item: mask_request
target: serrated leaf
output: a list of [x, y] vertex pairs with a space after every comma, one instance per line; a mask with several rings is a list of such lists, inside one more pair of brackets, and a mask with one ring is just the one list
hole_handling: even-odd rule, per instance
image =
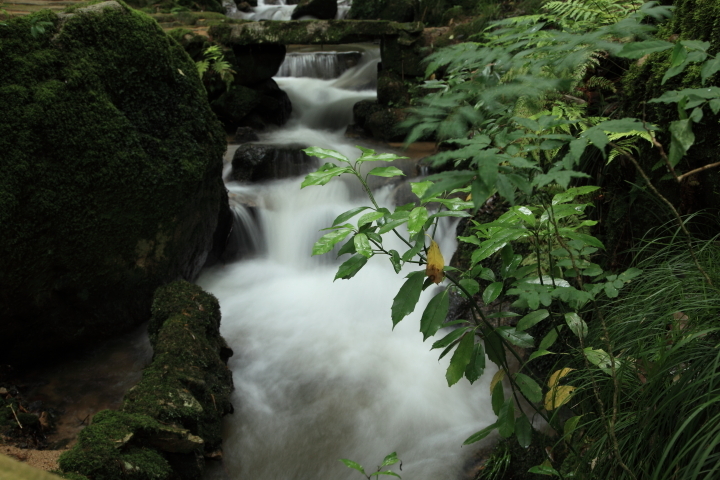
[[430, 187], [425, 190], [422, 199], [425, 200], [445, 191], [449, 191], [464, 186], [470, 182], [477, 173], [470, 171], [451, 171], [429, 176], [427, 180], [435, 182]]
[[449, 307], [449, 291], [446, 289], [431, 299], [424, 311], [420, 323], [420, 332], [423, 333], [423, 341], [430, 337], [435, 335], [446, 319]]
[[375, 168], [368, 172], [368, 176], [369, 175], [384, 177], [389, 177], [402, 176], [406, 175], [401, 170], [396, 167], [391, 166], [389, 167], [379, 167]]
[[367, 237], [364, 233], [359, 233], [354, 236], [353, 240], [357, 253], [369, 258], [373, 255], [372, 248]]
[[362, 227], [362, 226], [373, 222], [385, 216], [384, 212], [370, 212], [360, 217], [357, 223], [358, 228]]
[[332, 250], [335, 245], [347, 237], [352, 231], [350, 228], [342, 228], [340, 229], [334, 230], [322, 236], [314, 245], [312, 251], [312, 256], [324, 254]]
[[340, 266], [335, 276], [334, 280], [341, 279], [349, 279], [353, 277], [367, 262], [367, 257], [359, 254], [355, 254], [347, 260], [342, 264]]
[[495, 328], [495, 332], [510, 343], [514, 345], [518, 346], [522, 348], [532, 348], [534, 345], [534, 341], [533, 337], [528, 334], [524, 332], [520, 332], [516, 331], [515, 327], [505, 326]]
[[587, 325], [578, 314], [574, 312], [570, 312], [565, 314], [565, 318], [566, 322], [573, 333], [579, 338], [583, 338], [587, 335], [588, 329]]
[[532, 438], [532, 426], [529, 420], [523, 413], [521, 416], [516, 419], [515, 426], [515, 432], [518, 442], [522, 448], [526, 448], [530, 446]]
[[430, 280], [436, 284], [439, 284], [444, 278], [444, 259], [438, 245], [435, 240], [431, 240], [431, 244], [428, 249], [426, 259], [427, 259], [426, 270], [426, 275]]
[[415, 207], [410, 213], [408, 220], [408, 232], [412, 235], [420, 232], [428, 218], [428, 213], [426, 207]]
[[402, 261], [399, 254], [396, 250], [391, 250], [389, 251], [390, 255], [390, 260], [396, 273], [400, 272], [402, 268]]
[[354, 208], [345, 212], [341, 214], [333, 221], [332, 226], [336, 226], [341, 224], [345, 222], [359, 213], [370, 208], [370, 207], [365, 206], [361, 207]]
[[450, 332], [446, 336], [439, 340], [433, 343], [431, 349], [445, 348], [457, 340], [467, 331], [469, 327], [460, 327]]
[[421, 294], [424, 277], [424, 271], [417, 271], [409, 274], [407, 279], [395, 297], [391, 308], [393, 327], [406, 316], [413, 312]]
[[527, 399], [534, 403], [540, 402], [542, 399], [542, 388], [533, 379], [526, 375], [521, 373], [515, 373], [515, 381], [523, 394]]
[[362, 466], [355, 462], [347, 459], [340, 459], [341, 463], [342, 462], [348, 467], [358, 471], [364, 475], [366, 475], [364, 470]]
[[541, 309], [532, 312], [526, 315], [518, 321], [516, 326], [516, 330], [520, 332], [524, 331], [538, 323], [543, 320], [549, 316], [549, 312], [545, 309]]
[[486, 305], [489, 304], [499, 297], [502, 292], [504, 286], [503, 282], [494, 282], [486, 287], [482, 295], [483, 301]]
[[484, 332], [485, 346], [486, 353], [492, 362], [499, 366], [503, 364], [505, 360], [505, 350], [500, 336], [494, 331], [491, 330]]
[[446, 372], [446, 378], [449, 387], [458, 382], [463, 376], [466, 368], [472, 357], [474, 342], [474, 332], [468, 331], [461, 339], [450, 361], [450, 364]]
[[497, 426], [497, 422], [496, 422], [475, 433], [466, 439], [463, 443], [463, 445], [469, 445], [477, 442], [487, 437]]
[[514, 401], [511, 397], [505, 401], [500, 409], [497, 422], [499, 434], [504, 438], [508, 438], [514, 433], [515, 429]]
[[325, 149], [318, 147], [310, 147], [302, 150], [309, 156], [320, 158], [333, 158], [340, 161], [344, 162], [349, 163], [348, 158], [338, 152], [333, 150]]
[[474, 344], [472, 358], [465, 371], [465, 376], [471, 384], [478, 380], [484, 372], [486, 365], [483, 344], [479, 342]]
[[491, 406], [495, 415], [499, 415], [500, 409], [505, 402], [504, 391], [503, 387], [502, 382], [497, 382], [494, 386], [491, 391]]

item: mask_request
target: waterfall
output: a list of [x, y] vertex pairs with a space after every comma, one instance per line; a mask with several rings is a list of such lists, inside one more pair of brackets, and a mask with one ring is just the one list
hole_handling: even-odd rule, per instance
[[[424, 307], [441, 286], [425, 290], [415, 311], [393, 330], [390, 315], [392, 302], [412, 264], [397, 276], [386, 257], [373, 257], [353, 279], [332, 281], [340, 261], [332, 254], [311, 258], [312, 245], [336, 216], [346, 210], [367, 203], [352, 180], [341, 177], [324, 186], [300, 189], [301, 177], [251, 185], [229, 184], [231, 197], [254, 208], [253, 224], [263, 245], [252, 258], [206, 270], [198, 283], [219, 298], [222, 312], [221, 332], [236, 353], [229, 361], [236, 388], [232, 398], [236, 413], [226, 418], [223, 469], [216, 478], [239, 480], [356, 480], [362, 477], [339, 462], [340, 458], [353, 459], [373, 471], [386, 454], [396, 451], [403, 462], [401, 477], [411, 480], [457, 480], [477, 447], [460, 447], [465, 438], [495, 421], [488, 399], [492, 367], [473, 387], [464, 379], [449, 389], [444, 376], [450, 357], [438, 361], [438, 351], [430, 351], [431, 340], [423, 343], [418, 324]], [[350, 118], [342, 109], [350, 109], [357, 98], [372, 98], [375, 92], [343, 88], [369, 81], [361, 77], [375, 72], [362, 62], [335, 80], [285, 78], [277, 80], [294, 101], [293, 117], [285, 128], [260, 135], [263, 143], [301, 143], [336, 149], [351, 157], [360, 153], [342, 134]], [[445, 258], [450, 258], [454, 247], [454, 230], [446, 229], [447, 237], [439, 242]], [[376, 190], [376, 197], [381, 204], [391, 206], [392, 185]], [[387, 247], [405, 251], [399, 240], [387, 235]]]
[[[249, 9], [249, 11], [239, 11], [233, 0], [226, 0], [222, 3], [226, 10], [226, 15], [231, 18], [242, 19], [254, 21], [267, 20], [286, 21], [290, 20], [296, 4], [286, 4], [286, 0], [258, 0], [257, 6]], [[336, 19], [345, 19], [350, 9], [351, 3], [349, 0], [338, 0], [338, 5]]]

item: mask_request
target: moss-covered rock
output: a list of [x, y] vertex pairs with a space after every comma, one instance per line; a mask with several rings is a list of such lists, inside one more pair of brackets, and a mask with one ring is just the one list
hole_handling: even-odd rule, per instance
[[75, 447], [61, 456], [59, 463], [63, 472], [84, 475], [94, 480], [147, 479], [161, 479], [172, 478], [197, 479], [202, 477], [205, 457], [217, 456], [221, 446], [221, 417], [233, 411], [229, 398], [233, 385], [231, 373], [225, 364], [232, 353], [219, 333], [220, 315], [218, 300], [197, 286], [181, 280], [157, 289], [153, 304], [149, 332], [154, 351], [153, 362], [144, 370], [142, 380], [126, 394], [122, 411], [104, 411], [95, 415], [90, 426], [81, 432]]
[[[153, 291], [161, 284], [177, 278], [195, 278], [210, 247], [224, 193], [221, 174], [225, 135], [210, 109], [194, 65], [182, 48], [162, 31], [153, 19], [112, 0], [59, 16], [49, 11], [7, 21], [0, 32], [0, 168], [0, 338], [13, 338], [0, 349], [0, 362], [16, 363], [73, 349], [92, 340], [126, 330], [147, 318]], [[50, 22], [44, 33], [34, 37], [29, 26], [36, 21]]]
[[354, 0], [348, 14], [348, 19], [367, 20], [387, 20], [401, 22], [412, 22], [415, 18], [415, 9], [414, 2], [410, 0]]
[[305, 16], [311, 16], [320, 19], [325, 19], [329, 20], [335, 18], [337, 14], [337, 0], [300, 0], [293, 12], [291, 18], [295, 20]]

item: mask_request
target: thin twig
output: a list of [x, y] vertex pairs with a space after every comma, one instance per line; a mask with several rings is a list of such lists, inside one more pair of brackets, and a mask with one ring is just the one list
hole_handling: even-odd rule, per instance
[[[634, 157], [628, 153], [623, 151], [621, 154], [632, 162], [647, 184], [650, 189], [657, 195], [659, 199], [669, 207], [673, 214], [680, 228], [685, 235], [690, 253], [696, 266], [703, 276], [706, 282], [712, 287], [714, 287], [712, 281], [707, 273], [700, 264], [692, 245], [692, 237], [690, 233], [687, 229], [679, 213], [671, 202], [658, 191], [652, 183], [650, 179]], [[614, 147], [618, 147], [611, 142], [610, 145]]]
[[21, 430], [23, 427], [17, 416], [17, 415], [12, 405], [12, 403], [11, 403], [7, 406], [10, 408], [17, 423]]
[[679, 183], [680, 182], [690, 176], [700, 172], [706, 170], [720, 166], [720, 162], [716, 162], [716, 163], [709, 164], [699, 168], [690, 171], [686, 173], [676, 177]]

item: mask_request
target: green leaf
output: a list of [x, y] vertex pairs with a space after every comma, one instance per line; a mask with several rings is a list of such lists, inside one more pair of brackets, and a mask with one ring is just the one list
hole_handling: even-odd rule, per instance
[[464, 186], [469, 183], [476, 174], [475, 172], [469, 171], [452, 171], [448, 172], [445, 172], [428, 177], [428, 180], [434, 181], [433, 185], [426, 189], [422, 198], [427, 199], [445, 191], [449, 191]]
[[516, 435], [518, 442], [522, 448], [526, 448], [530, 446], [532, 438], [532, 426], [526, 415], [522, 414], [521, 416], [516, 419], [515, 430]]
[[502, 326], [495, 329], [495, 332], [510, 343], [523, 348], [530, 348], [534, 347], [534, 338], [525, 332], [518, 332], [515, 327], [506, 326]]
[[350, 240], [345, 243], [339, 250], [337, 256], [338, 258], [343, 255], [346, 254], [352, 254], [357, 253], [355, 247], [354, 241]]
[[349, 163], [348, 158], [336, 151], [325, 149], [318, 147], [310, 147], [302, 150], [309, 156], [320, 158], [333, 158], [340, 161], [344, 162]]
[[720, 111], [720, 99], [714, 99], [709, 102], [709, 105], [713, 113], [713, 114], [717, 115]]
[[505, 360], [505, 350], [500, 336], [493, 330], [484, 332], [485, 345], [485, 349], [489, 359], [494, 363], [499, 366], [503, 364]]
[[431, 350], [433, 349], [444, 348], [448, 346], [456, 340], [460, 338], [470, 327], [461, 327], [452, 331], [441, 339], [433, 343]]
[[568, 228], [560, 228], [559, 233], [564, 236], [575, 240], [579, 240], [588, 245], [601, 249], [605, 248], [602, 242], [593, 236], [572, 231]]
[[388, 222], [380, 227], [377, 233], [382, 234], [383, 234], [394, 229], [407, 222], [407, 218], [403, 219], [400, 219], [392, 220]]
[[392, 264], [396, 274], [400, 272], [402, 268], [402, 262], [399, 253], [395, 250], [391, 250], [389, 251], [390, 255], [390, 260]]
[[353, 230], [346, 228], [342, 228], [337, 230], [334, 230], [322, 236], [314, 245], [312, 251], [312, 256], [317, 255], [324, 254], [332, 250], [336, 244], [346, 238]]
[[497, 426], [497, 422], [496, 422], [475, 433], [466, 439], [463, 443], [463, 445], [469, 445], [477, 442], [487, 437]]
[[371, 212], [364, 215], [358, 220], [357, 224], [358, 228], [362, 227], [363, 225], [371, 223], [381, 218], [385, 215], [383, 212]]
[[471, 215], [465, 211], [459, 210], [458, 211], [452, 210], [444, 210], [433, 214], [428, 217], [428, 219], [432, 219], [440, 217], [456, 217], [461, 218], [470, 217]]
[[498, 431], [501, 436], [505, 438], [509, 437], [514, 433], [515, 429], [514, 401], [511, 397], [505, 401], [500, 409], [497, 422], [498, 426]]
[[353, 277], [367, 262], [367, 257], [359, 254], [355, 254], [342, 264], [340, 266], [335, 276], [334, 280], [341, 279], [349, 279]]
[[401, 256], [402, 260], [406, 262], [410, 260], [422, 250], [425, 242], [424, 237], [422, 233], [418, 233], [415, 237], [415, 245]]
[[402, 176], [406, 175], [401, 170], [396, 167], [391, 166], [389, 167], [379, 167], [375, 168], [368, 172], [368, 175], [371, 175], [383, 177], [389, 177]]
[[325, 166], [332, 165], [324, 170], [323, 167], [317, 171], [307, 175], [301, 185], [301, 189], [311, 185], [326, 185], [331, 179], [344, 173], [349, 173], [353, 171], [349, 168], [345, 167], [336, 167], [331, 164], [325, 164]]
[[446, 319], [449, 307], [449, 291], [446, 289], [431, 299], [424, 311], [420, 323], [420, 332], [423, 333], [423, 341], [432, 336], [438, 331], [442, 324]]
[[[381, 161], [388, 162], [393, 161], [399, 159], [405, 159], [409, 157], [398, 156], [392, 153], [383, 153], [379, 154], [370, 155], [366, 156], [364, 155], [358, 160], [363, 162], [368, 161]], [[360, 147], [355, 147], [358, 148]]]
[[412, 192], [419, 198], [422, 198], [425, 192], [433, 183], [432, 181], [424, 181], [422, 182], [411, 182], [410, 184]]
[[463, 376], [466, 369], [472, 358], [473, 349], [475, 336], [473, 331], [468, 331], [461, 339], [450, 361], [450, 364], [446, 372], [446, 378], [449, 386], [451, 386], [458, 382]]
[[399, 461], [398, 457], [396, 452], [392, 452], [392, 453], [386, 456], [381, 465], [380, 468], [398, 463]]
[[542, 389], [533, 379], [526, 375], [521, 373], [515, 373], [515, 380], [520, 390], [527, 399], [534, 403], [539, 403], [542, 399]]
[[342, 462], [348, 467], [358, 471], [364, 475], [366, 475], [364, 470], [362, 466], [355, 462], [347, 459], [340, 459], [341, 463]]
[[673, 43], [661, 40], [647, 40], [645, 41], [626, 43], [621, 50], [615, 55], [625, 58], [638, 59], [646, 55], [667, 50], [674, 47]]
[[491, 392], [491, 406], [495, 414], [499, 415], [500, 410], [505, 402], [504, 391], [502, 381], [498, 381], [495, 385]]
[[670, 128], [671, 136], [671, 143], [668, 158], [672, 166], [676, 166], [688, 150], [695, 142], [695, 136], [692, 130], [692, 119], [686, 119], [684, 120], [678, 120], [671, 122]]
[[354, 208], [345, 212], [341, 214], [333, 221], [332, 226], [336, 226], [341, 224], [345, 222], [359, 213], [370, 208], [370, 207], [365, 206], [361, 207]]
[[464, 279], [459, 281], [459, 285], [469, 292], [468, 293], [472, 296], [479, 292], [479, 285], [477, 281], [470, 279]]
[[549, 331], [541, 341], [538, 350], [546, 350], [555, 343], [558, 337], [559, 331], [561, 328], [561, 326], [556, 327]]
[[425, 271], [416, 271], [409, 274], [406, 281], [400, 289], [397, 295], [395, 296], [391, 310], [391, 315], [393, 324], [393, 328], [399, 322], [406, 316], [413, 312], [421, 294]]
[[642, 274], [642, 270], [633, 267], [618, 275], [618, 280], [620, 280], [624, 282], [628, 282], [632, 279]]
[[664, 85], [669, 79], [683, 71], [688, 54], [687, 49], [680, 43], [676, 43], [670, 58], [670, 68], [666, 72], [661, 81], [661, 85]]
[[539, 466], [534, 466], [529, 469], [527, 473], [531, 473], [543, 475], [560, 476], [558, 472], [553, 468], [549, 466], [541, 465], [537, 465]]
[[563, 437], [566, 442], [570, 442], [572, 435], [577, 427], [578, 422], [582, 417], [582, 415], [572, 417], [566, 421], [564, 425], [563, 432], [564, 433]]
[[408, 232], [412, 235], [417, 233], [421, 231], [425, 223], [428, 219], [428, 213], [426, 207], [415, 207], [410, 213], [408, 220]]
[[360, 254], [368, 258], [369, 258], [373, 255], [372, 248], [367, 237], [364, 233], [357, 233], [353, 239], [356, 251]]
[[584, 338], [587, 334], [588, 328], [586, 324], [578, 314], [574, 312], [564, 314], [566, 322], [573, 333], [580, 338]]
[[482, 295], [483, 301], [486, 305], [494, 301], [502, 293], [503, 287], [503, 282], [494, 282], [486, 287]]
[[516, 330], [520, 332], [524, 331], [538, 323], [543, 320], [549, 316], [549, 312], [545, 309], [541, 309], [532, 312], [525, 316], [519, 320], [516, 326]]
[[483, 373], [486, 365], [484, 349], [481, 342], [474, 345], [471, 360], [465, 371], [465, 376], [471, 384], [478, 380]]
[[527, 361], [528, 362], [534, 359], [542, 356], [554, 354], [555, 353], [545, 350], [537, 350], [530, 355]]
[[606, 282], [604, 285], [604, 291], [608, 298], [615, 298], [619, 296], [619, 292], [618, 291], [615, 287], [612, 282]]

